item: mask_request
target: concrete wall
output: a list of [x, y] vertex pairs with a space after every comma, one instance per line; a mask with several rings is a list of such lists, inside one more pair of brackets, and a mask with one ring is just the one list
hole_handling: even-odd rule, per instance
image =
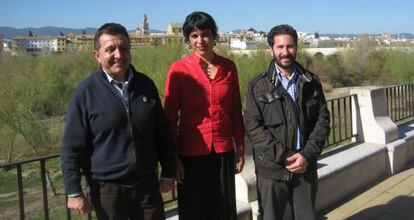
[[317, 198], [316, 210], [319, 211], [333, 205], [357, 192], [372, 183], [386, 176], [388, 169], [388, 163], [386, 147], [380, 144], [364, 143], [323, 158], [317, 161], [321, 168], [318, 169], [319, 183]]
[[335, 53], [342, 52], [346, 51], [348, 48], [306, 48], [302, 49], [304, 50], [311, 55], [315, 55], [317, 53], [321, 53], [325, 56], [331, 55]]

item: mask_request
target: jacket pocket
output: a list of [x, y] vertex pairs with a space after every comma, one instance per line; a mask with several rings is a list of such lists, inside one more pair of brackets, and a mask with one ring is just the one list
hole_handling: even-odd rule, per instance
[[269, 91], [265, 90], [267, 91], [261, 91], [256, 93], [255, 97], [259, 102], [269, 104], [274, 102], [278, 100], [280, 100], [281, 96], [278, 94], [276, 90], [274, 91]]
[[254, 148], [254, 156], [257, 167], [258, 166], [265, 168], [277, 168], [284, 164], [284, 160], [286, 152], [286, 148], [278, 142], [274, 140], [269, 145], [263, 146], [259, 146]]
[[285, 123], [285, 121], [283, 115], [284, 115], [282, 105], [282, 97], [278, 95], [279, 94], [275, 91], [271, 92], [272, 91], [262, 91], [256, 93], [256, 98], [259, 102], [260, 108], [262, 109], [263, 119], [264, 126], [270, 128], [276, 128], [280, 126]]
[[314, 92], [306, 101], [306, 108], [309, 120], [310, 119], [315, 118], [318, 116], [319, 110], [319, 103], [318, 101], [319, 97], [319, 93], [318, 91], [314, 91]]
[[276, 91], [260, 91], [255, 94], [263, 113], [263, 125], [265, 129], [269, 131], [270, 135], [269, 140], [266, 140], [264, 144], [259, 145], [254, 147], [255, 152], [255, 156], [256, 164], [261, 167], [268, 168], [280, 168], [280, 165], [283, 165], [284, 161], [284, 156], [286, 151], [286, 147], [281, 143], [285, 143], [285, 122], [283, 110], [282, 105], [282, 99], [280, 95]]
[[275, 155], [275, 151], [273, 147], [274, 146], [262, 146], [260, 147], [256, 147], [254, 150], [254, 155], [255, 161], [257, 166], [262, 167], [270, 168], [274, 166], [276, 163], [274, 156]]

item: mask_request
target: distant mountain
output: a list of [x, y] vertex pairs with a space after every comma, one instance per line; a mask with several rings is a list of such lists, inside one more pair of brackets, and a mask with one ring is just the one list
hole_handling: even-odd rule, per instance
[[239, 33], [243, 31], [243, 29], [238, 29], [230, 31], [234, 33], [236, 34]]
[[149, 32], [152, 33], [164, 33], [165, 31], [158, 30], [154, 29], [149, 29]]
[[[56, 36], [61, 34], [59, 33], [64, 33], [62, 34], [66, 35], [70, 33], [81, 34], [84, 32], [87, 34], [95, 34], [97, 28], [93, 28], [91, 27], [79, 29], [71, 28], [66, 28], [50, 26], [38, 28], [34, 28], [30, 27], [26, 28], [20, 28], [6, 27], [2, 26], [4, 27], [0, 27], [0, 32], [3, 36], [3, 38], [8, 39], [10, 39], [17, 36], [23, 36], [27, 35], [30, 30], [34, 35], [45, 35]], [[163, 33], [164, 31], [157, 30], [153, 30], [149, 29], [150, 33]], [[133, 32], [136, 30], [131, 30], [128, 32]]]
[[326, 34], [323, 34], [319, 33], [319, 36], [324, 37], [336, 38], [345, 37], [358, 37], [358, 34], [328, 34], [330, 33]]
[[257, 30], [252, 27], [246, 30], [247, 29], [239, 29], [233, 30], [230, 32], [237, 34], [244, 31], [252, 31], [257, 33], [262, 31]]
[[49, 35], [53, 36], [60, 35], [61, 32], [65, 35], [66, 35], [70, 33], [80, 34], [84, 32], [87, 34], [94, 34], [98, 28], [94, 28], [90, 27], [81, 29], [67, 28], [58, 27], [50, 26], [46, 26], [48, 27], [34, 28], [31, 27], [25, 28], [1, 27], [0, 26], [0, 31], [6, 39], [10, 39], [16, 36], [22, 36], [27, 35], [30, 30], [34, 35]]
[[[414, 34], [408, 33], [400, 33], [399, 36], [399, 38], [412, 39], [414, 39]], [[392, 35], [398, 37], [397, 34]]]
[[[318, 34], [321, 36], [334, 38], [343, 37], [357, 37], [360, 35], [358, 34]], [[397, 38], [398, 38], [399, 35], [399, 38], [411, 39], [414, 39], [414, 34], [408, 33], [399, 33], [395, 34], [390, 34], [392, 37]], [[383, 34], [372, 34], [376, 36], [380, 36]]]
[[[4, 39], [10, 39], [16, 36], [23, 36], [27, 35], [30, 30], [34, 35], [47, 35], [56, 36], [61, 34], [62, 32], [65, 36], [69, 33], [81, 34], [84, 32], [87, 34], [95, 34], [97, 28], [92, 27], [75, 29], [76, 28], [66, 28], [50, 26], [38, 28], [26, 27], [28, 28], [17, 28], [2, 26], [0, 29], [0, 34], [2, 34]], [[337, 37], [357, 37], [358, 34], [324, 34], [319, 33], [320, 36], [325, 36], [334, 38]], [[409, 39], [414, 39], [414, 34], [410, 33], [397, 33], [395, 34], [390, 34], [394, 37], [397, 38], [397, 37]], [[160, 30], [150, 29], [149, 32], [152, 33], [161, 33], [166, 32]], [[234, 33], [239, 33], [245, 29], [237, 29], [232, 31]], [[130, 30], [127, 32], [133, 32], [136, 30]], [[379, 33], [374, 35], [380, 35]]]

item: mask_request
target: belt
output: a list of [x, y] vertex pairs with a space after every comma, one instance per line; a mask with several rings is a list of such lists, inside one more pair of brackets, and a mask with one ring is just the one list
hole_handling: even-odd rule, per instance
[[133, 188], [135, 187], [142, 182], [147, 180], [151, 178], [157, 178], [157, 176], [155, 172], [153, 173], [152, 173], [136, 176], [130, 176], [122, 178], [111, 180], [102, 180], [90, 179], [88, 182], [89, 185], [99, 186], [101, 187], [106, 184], [114, 184], [119, 186], [123, 188]]

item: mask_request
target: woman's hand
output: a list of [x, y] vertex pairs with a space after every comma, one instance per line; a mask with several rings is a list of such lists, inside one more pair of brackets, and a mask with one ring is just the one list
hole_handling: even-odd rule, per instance
[[175, 176], [177, 183], [183, 184], [183, 183], [185, 176], [184, 169], [182, 164], [179, 158], [177, 156], [176, 163], [177, 168], [176, 173], [176, 178]]
[[173, 179], [169, 179], [161, 178], [160, 183], [160, 192], [163, 193], [167, 193], [172, 190], [175, 186], [175, 180]]
[[237, 174], [241, 172], [244, 166], [244, 150], [241, 150], [239, 148], [235, 154], [234, 160], [235, 174]]

